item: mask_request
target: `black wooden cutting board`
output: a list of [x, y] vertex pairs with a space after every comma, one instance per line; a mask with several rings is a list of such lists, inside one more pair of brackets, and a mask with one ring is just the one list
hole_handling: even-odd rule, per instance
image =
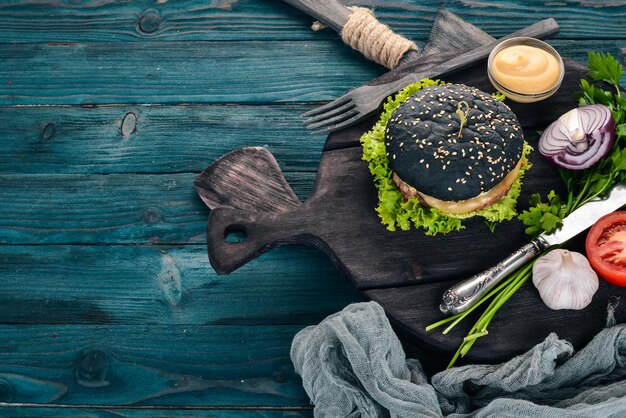
[[[438, 308], [442, 294], [452, 283], [492, 266], [528, 241], [519, 221], [502, 222], [492, 234], [481, 219], [469, 219], [463, 231], [431, 237], [418, 230], [388, 232], [381, 223], [374, 209], [377, 203], [376, 191], [366, 164], [361, 158], [362, 151], [357, 139], [375, 122], [371, 120], [329, 136], [322, 154], [314, 191], [308, 200], [301, 204], [286, 182], [277, 163], [267, 150], [258, 147], [246, 148], [227, 154], [206, 169], [197, 179], [196, 186], [202, 198], [211, 209], [207, 230], [209, 257], [212, 265], [218, 273], [226, 274], [273, 247], [286, 244], [303, 244], [316, 247], [325, 252], [352, 283], [368, 297], [382, 305], [399, 331], [424, 351], [448, 355], [453, 353], [471, 324], [471, 320], [461, 324], [446, 336], [437, 331], [426, 332], [424, 327], [443, 318]], [[467, 357], [470, 361], [490, 362], [502, 360], [527, 350], [553, 332], [580, 347], [605, 325], [607, 305], [613, 297], [626, 296], [626, 290], [603, 283], [590, 306], [580, 311], [552, 311], [544, 305], [531, 283], [527, 283], [504, 307], [489, 327], [490, 335], [477, 341]], [[526, 140], [536, 146], [540, 130], [563, 113], [575, 106], [574, 93], [587, 70], [582, 64], [566, 60], [566, 75], [562, 87], [555, 96], [543, 102], [524, 105], [508, 102], [524, 128]], [[527, 173], [518, 206], [523, 209], [532, 193], [546, 194], [552, 189], [563, 192], [563, 187], [556, 170], [534, 152], [530, 158], [533, 166]], [[484, 62], [464, 72], [447, 78], [448, 82], [462, 82], [488, 92], [495, 91], [486, 78]], [[235, 232], [246, 235], [242, 242], [229, 242], [226, 237]], [[624, 310], [617, 309], [617, 321], [625, 320]]]

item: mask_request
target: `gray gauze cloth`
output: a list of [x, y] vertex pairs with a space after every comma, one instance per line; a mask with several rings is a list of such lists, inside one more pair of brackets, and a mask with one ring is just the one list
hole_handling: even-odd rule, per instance
[[618, 325], [604, 329], [583, 349], [575, 354], [571, 345], [552, 334], [544, 341], [526, 353], [500, 365], [473, 365], [454, 368], [435, 374], [429, 382], [418, 360], [407, 358], [380, 305], [374, 302], [351, 304], [340, 312], [329, 317], [318, 325], [308, 327], [297, 334], [292, 343], [291, 356], [295, 369], [302, 377], [304, 388], [315, 406], [314, 411], [316, 417], [529, 417], [537, 418], [550, 417], [626, 417], [626, 325]]

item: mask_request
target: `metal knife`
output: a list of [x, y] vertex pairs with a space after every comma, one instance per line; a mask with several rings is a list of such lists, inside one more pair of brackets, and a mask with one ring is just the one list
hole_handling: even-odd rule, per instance
[[620, 183], [614, 186], [606, 197], [592, 200], [574, 211], [563, 220], [563, 226], [553, 233], [540, 235], [499, 263], [487, 270], [448, 289], [443, 295], [440, 310], [446, 314], [454, 314], [462, 312], [470, 307], [499, 282], [526, 262], [532, 259], [545, 250], [553, 246], [564, 243], [593, 225], [599, 218], [620, 208], [626, 204], [626, 184]]

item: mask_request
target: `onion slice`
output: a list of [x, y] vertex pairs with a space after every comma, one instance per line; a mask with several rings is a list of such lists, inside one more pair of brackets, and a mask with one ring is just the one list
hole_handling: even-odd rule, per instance
[[568, 111], [551, 124], [544, 132], [539, 141], [539, 152], [557, 167], [572, 170], [582, 170], [593, 166], [609, 153], [615, 141], [615, 123], [611, 111], [607, 106], [600, 104], [593, 104]]

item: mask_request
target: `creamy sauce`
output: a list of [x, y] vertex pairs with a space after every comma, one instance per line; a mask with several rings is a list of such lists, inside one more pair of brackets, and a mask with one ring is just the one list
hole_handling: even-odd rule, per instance
[[560, 76], [560, 66], [557, 58], [548, 52], [536, 47], [525, 45], [515, 45], [503, 49], [496, 54], [491, 63], [491, 71], [496, 80], [504, 87], [515, 92], [526, 94], [540, 93], [546, 91], [556, 83]]

